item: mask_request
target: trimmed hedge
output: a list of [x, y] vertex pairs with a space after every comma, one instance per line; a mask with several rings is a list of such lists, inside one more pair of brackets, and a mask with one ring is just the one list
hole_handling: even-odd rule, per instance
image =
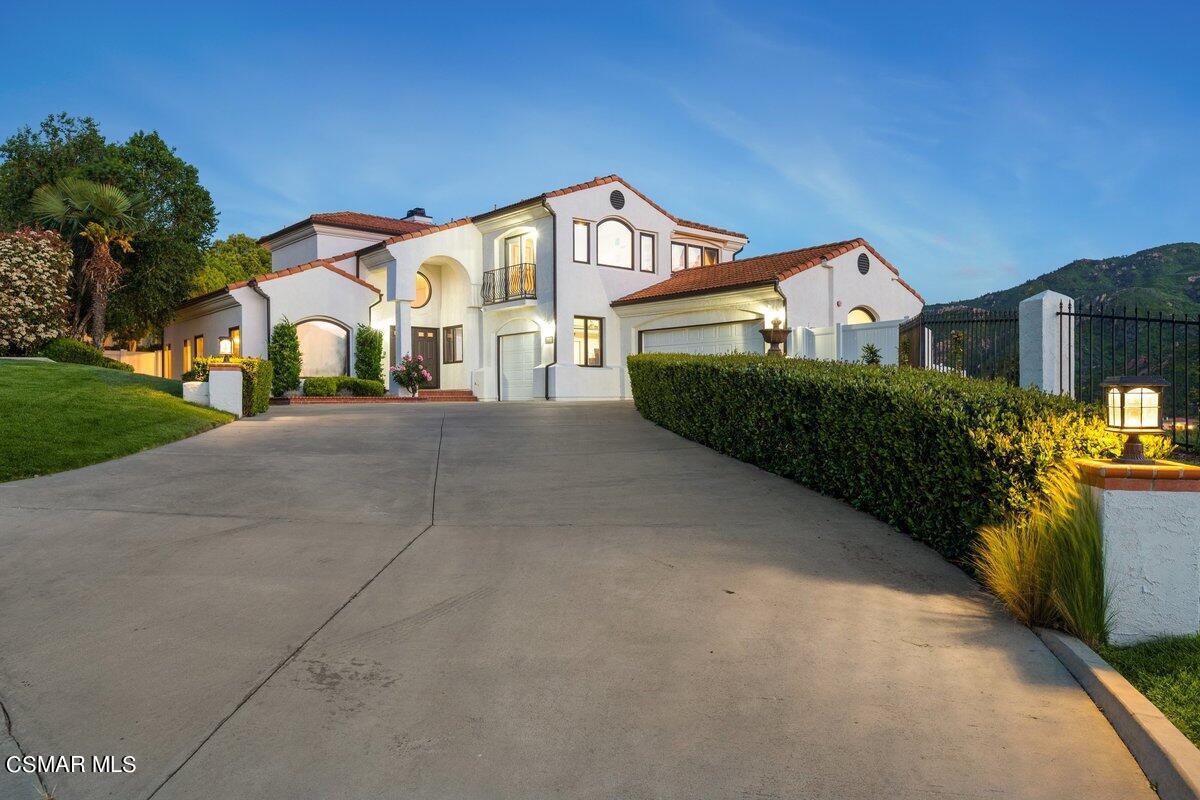
[[38, 354], [57, 362], [81, 364], [129, 372], [134, 371], [132, 366], [105, 356], [101, 351], [89, 344], [78, 340], [67, 338], [58, 338], [48, 343], [41, 348]]
[[313, 397], [331, 397], [343, 393], [358, 397], [374, 397], [383, 396], [386, 392], [385, 386], [381, 381], [369, 380], [347, 376], [316, 376], [305, 378], [303, 384], [303, 395]]
[[268, 349], [268, 358], [274, 366], [272, 396], [282, 396], [285, 392], [297, 389], [300, 384], [302, 362], [296, 326], [285, 317], [272, 328]]
[[[230, 363], [240, 364], [243, 376], [242, 391], [242, 416], [252, 416], [264, 412], [269, 408], [273, 379], [273, 364], [268, 360], [245, 357], [230, 357]], [[224, 356], [194, 358], [191, 370], [183, 376], [185, 380], [209, 381], [209, 364], [215, 362], [223, 362]]]
[[355, 339], [355, 354], [354, 373], [357, 378], [383, 383], [383, 362], [384, 352], [382, 332], [367, 325], [359, 324], [356, 330]]
[[[1005, 384], [916, 369], [749, 356], [700, 356], [648, 354], [629, 357], [628, 366], [636, 408], [646, 419], [711, 448], [839, 498], [891, 524], [961, 564], [969, 557], [979, 527], [1030, 511], [1052, 467], [1071, 458], [1109, 456], [1118, 452], [1122, 437], [1107, 432], [1097, 407]], [[1164, 451], [1164, 445], [1147, 442], [1147, 450]]]

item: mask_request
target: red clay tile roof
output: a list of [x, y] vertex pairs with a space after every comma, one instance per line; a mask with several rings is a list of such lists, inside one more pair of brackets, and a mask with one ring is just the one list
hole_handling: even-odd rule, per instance
[[262, 237], [257, 240], [261, 243], [311, 223], [391, 235], [397, 235], [414, 232], [430, 226], [422, 223], [377, 215], [348, 211], [339, 211], [313, 214], [305, 219]]
[[250, 279], [229, 284], [225, 288], [226, 292], [247, 286], [252, 280], [259, 284], [264, 282], [317, 268], [322, 267], [376, 292], [381, 291], [372, 284], [350, 273], [335, 266], [335, 263], [355, 254], [351, 252], [330, 258], [322, 259], [252, 277]]
[[[857, 239], [832, 243], [690, 269], [677, 272], [667, 279], [613, 301], [611, 305], [615, 306], [661, 300], [754, 286], [771, 285], [846, 253], [860, 246], [864, 247], [898, 277], [899, 271], [863, 239]], [[902, 280], [898, 281], [924, 303], [923, 298]]]

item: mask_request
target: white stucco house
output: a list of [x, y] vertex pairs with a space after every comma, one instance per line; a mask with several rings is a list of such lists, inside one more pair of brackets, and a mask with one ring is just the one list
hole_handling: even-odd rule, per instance
[[920, 312], [924, 300], [868, 242], [857, 239], [738, 260], [749, 238], [743, 233], [677, 218], [615, 174], [542, 194], [485, 213], [437, 225], [421, 208], [400, 219], [348, 212], [316, 214], [259, 240], [272, 252], [272, 272], [187, 301], [164, 331], [164, 375], [178, 378], [196, 355], [215, 354], [219, 337], [229, 336], [241, 355], [265, 356], [270, 328], [285, 317], [298, 324], [305, 375], [348, 374], [353, 368], [353, 330], [361, 323], [383, 330], [389, 364], [405, 353], [421, 354], [433, 375], [430, 388], [472, 391], [480, 400], [629, 398], [625, 358], [633, 352], [764, 352], [760, 329], [777, 319], [793, 330], [786, 347], [791, 354], [821, 355], [825, 332], [837, 333], [842, 326], [908, 318]]

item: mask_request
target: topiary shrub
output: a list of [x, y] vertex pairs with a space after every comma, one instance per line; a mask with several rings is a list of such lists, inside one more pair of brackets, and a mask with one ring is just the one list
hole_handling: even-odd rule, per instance
[[338, 377], [334, 376], [315, 376], [305, 378], [303, 384], [303, 392], [304, 396], [315, 397], [332, 397], [336, 395], [338, 390]]
[[[926, 543], [955, 562], [966, 563], [981, 527], [1030, 512], [1043, 494], [1051, 469], [1075, 457], [1107, 457], [1119, 451], [1121, 436], [1107, 432], [1098, 407], [1005, 384], [910, 368], [747, 356], [701, 356], [646, 354], [629, 357], [628, 366], [636, 408], [644, 417], [683, 436], [846, 501]], [[1149, 450], [1162, 454], [1166, 445], [1147, 443]]]
[[22, 229], [17, 231], [0, 233], [0, 355], [23, 355], [35, 352], [47, 342], [63, 335], [67, 330], [68, 292], [72, 254], [70, 248], [56, 232]]
[[129, 372], [133, 372], [132, 366], [105, 356], [101, 351], [89, 344], [78, 340], [66, 338], [60, 338], [52, 341], [41, 348], [38, 354], [57, 362], [81, 364]]
[[367, 325], [359, 324], [355, 336], [355, 359], [354, 368], [355, 376], [359, 379], [374, 381], [383, 383], [383, 336], [382, 332]]
[[268, 348], [268, 359], [273, 365], [273, 380], [271, 392], [273, 396], [281, 396], [286, 392], [299, 388], [302, 362], [296, 326], [285, 317], [274, 326]]

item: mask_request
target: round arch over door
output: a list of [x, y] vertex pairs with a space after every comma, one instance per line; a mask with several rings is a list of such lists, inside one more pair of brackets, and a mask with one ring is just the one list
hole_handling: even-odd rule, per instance
[[328, 318], [308, 318], [297, 323], [296, 326], [302, 360], [301, 372], [304, 377], [349, 375], [350, 341], [350, 329], [339, 321]]

